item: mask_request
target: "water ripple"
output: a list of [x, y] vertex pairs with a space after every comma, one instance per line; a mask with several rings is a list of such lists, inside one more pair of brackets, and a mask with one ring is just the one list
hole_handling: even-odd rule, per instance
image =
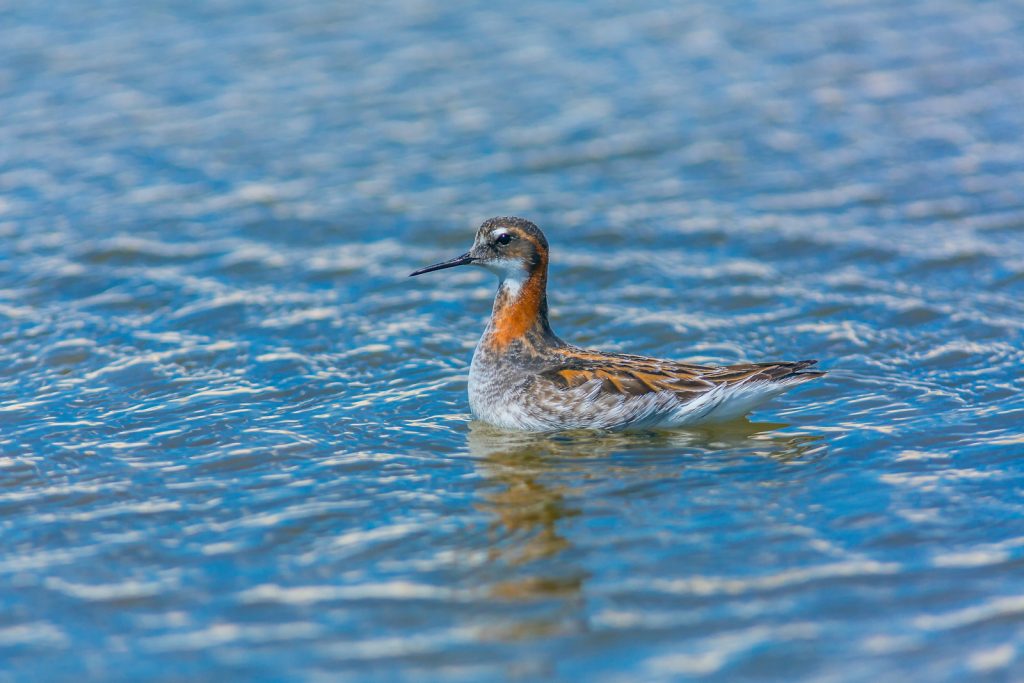
[[[513, 8], [454, 2], [219, 4], [145, 11], [108, 0], [90, 5], [12, 6], [0, 35], [0, 333], [0, 607], [0, 679], [468, 680], [585, 678], [589, 680], [1007, 680], [1021, 678], [1021, 466], [1024, 364], [1023, 26], [1019, 10], [1007, 3], [905, 2], [726, 4], [521, 3]], [[491, 276], [466, 269], [410, 282], [408, 271], [462, 252], [483, 217], [523, 213], [544, 226], [552, 245], [550, 302], [556, 331], [578, 344], [710, 362], [813, 356], [831, 373], [740, 423], [688, 433], [508, 435], [471, 421], [465, 393], [468, 364], [494, 295]]]

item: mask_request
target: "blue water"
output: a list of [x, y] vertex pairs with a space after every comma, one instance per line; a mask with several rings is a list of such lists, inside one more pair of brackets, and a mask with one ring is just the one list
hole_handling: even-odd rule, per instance
[[[1005, 681], [1024, 677], [1024, 6], [1010, 2], [567, 2], [284, 2], [136, 3], [4, 3], [0, 33], [0, 681], [568, 680]], [[482, 272], [447, 271], [409, 281], [410, 270], [464, 252], [480, 220], [510, 213], [538, 222], [551, 239], [553, 328], [579, 345], [712, 362], [818, 358], [830, 374], [726, 429], [668, 434], [504, 435], [471, 421], [465, 391], [469, 360], [496, 284]]]

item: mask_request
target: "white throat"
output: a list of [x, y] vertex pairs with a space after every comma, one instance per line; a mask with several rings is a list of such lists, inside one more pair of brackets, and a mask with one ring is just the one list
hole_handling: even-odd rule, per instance
[[514, 299], [518, 298], [523, 286], [527, 279], [529, 274], [525, 266], [521, 261], [509, 259], [502, 259], [488, 262], [483, 266], [497, 275], [499, 279], [499, 292], [503, 291]]

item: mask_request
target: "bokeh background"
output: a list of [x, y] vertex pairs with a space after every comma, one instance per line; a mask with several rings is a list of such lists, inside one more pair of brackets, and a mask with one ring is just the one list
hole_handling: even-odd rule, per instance
[[[1024, 4], [964, 1], [419, 2], [97, 2], [0, 2], [0, 681], [565, 680], [1005, 681], [1024, 678], [1024, 333]], [[464, 391], [470, 356], [488, 313], [495, 282], [480, 272], [450, 271], [408, 281], [410, 270], [463, 252], [484, 218], [520, 214], [543, 226], [553, 246], [551, 302], [556, 332], [582, 345], [713, 362], [816, 358], [832, 373], [735, 425], [677, 434], [513, 436], [471, 422]]]

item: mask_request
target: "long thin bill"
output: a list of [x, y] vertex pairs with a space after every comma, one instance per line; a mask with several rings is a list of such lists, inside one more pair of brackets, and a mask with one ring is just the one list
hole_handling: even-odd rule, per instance
[[467, 253], [450, 260], [432, 265], [413, 272], [408, 276], [415, 276], [429, 272], [469, 264], [475, 260]]

